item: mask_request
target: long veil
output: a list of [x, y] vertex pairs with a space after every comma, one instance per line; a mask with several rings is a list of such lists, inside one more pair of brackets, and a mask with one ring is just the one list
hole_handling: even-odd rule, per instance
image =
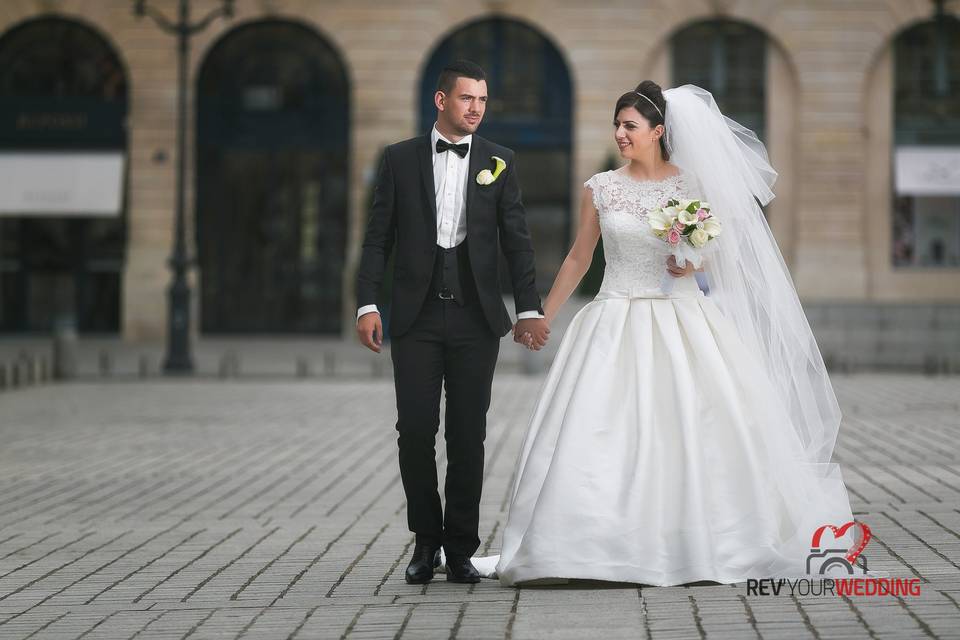
[[666, 101], [665, 138], [671, 161], [694, 175], [704, 196], [723, 225], [723, 234], [715, 240], [718, 246], [704, 265], [711, 298], [737, 329], [742, 340], [763, 365], [777, 393], [777, 398], [800, 442], [807, 463], [830, 463], [841, 419], [841, 411], [816, 342], [801, 305], [791, 277], [760, 207], [774, 198], [771, 188], [778, 175], [769, 162], [765, 147], [755, 134], [721, 113], [711, 93], [691, 84], [663, 91]]

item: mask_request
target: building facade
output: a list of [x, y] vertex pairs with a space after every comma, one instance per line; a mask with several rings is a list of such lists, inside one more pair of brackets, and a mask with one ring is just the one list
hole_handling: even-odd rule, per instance
[[[648, 77], [666, 87], [690, 82], [712, 90], [725, 113], [760, 133], [780, 174], [776, 199], [765, 212], [805, 304], [892, 303], [947, 305], [960, 303], [960, 38], [955, 5], [919, 0], [698, 0], [499, 1], [237, 0], [232, 18], [216, 20], [192, 38], [188, 85], [186, 211], [195, 333], [260, 333], [351, 334], [354, 314], [353, 280], [360, 253], [372, 181], [383, 146], [428, 130], [437, 71], [452, 57], [471, 57], [488, 70], [491, 101], [480, 133], [515, 149], [538, 261], [540, 287], [547, 291], [574, 235], [583, 180], [618, 162], [611, 124], [616, 97]], [[131, 341], [161, 339], [165, 332], [175, 205], [177, 62], [174, 40], [123, 0], [5, 0], [0, 6], [0, 177], [9, 196], [0, 198], [0, 295], [3, 333], [46, 332], [58, 313], [73, 312], [82, 332], [116, 334]], [[220, 3], [195, 0], [190, 9], [198, 19]], [[157, 0], [149, 4], [173, 18], [177, 1]]]

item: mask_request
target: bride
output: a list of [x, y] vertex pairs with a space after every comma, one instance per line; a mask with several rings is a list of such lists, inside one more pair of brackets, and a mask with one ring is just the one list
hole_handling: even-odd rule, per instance
[[[471, 559], [480, 573], [509, 585], [547, 579], [592, 579], [666, 586], [705, 580], [729, 584], [751, 578], [805, 575], [812, 532], [823, 524], [841, 525], [853, 519], [838, 466], [830, 463], [841, 415], [826, 371], [790, 277], [759, 206], [770, 201], [776, 175], [757, 136], [721, 114], [708, 91], [689, 85], [665, 91], [649, 80], [617, 99], [613, 133], [626, 166], [592, 176], [584, 185], [578, 234], [543, 307], [551, 322], [588, 270], [598, 238], [603, 235], [606, 267], [600, 293], [577, 313], [566, 331], [540, 393], [518, 459], [500, 555]], [[705, 199], [724, 230], [700, 267], [709, 295], [700, 290], [690, 260], [682, 267], [651, 243], [647, 214], [673, 198]], [[525, 334], [514, 339], [534, 349], [540, 346]], [[673, 286], [661, 286], [668, 272]]]

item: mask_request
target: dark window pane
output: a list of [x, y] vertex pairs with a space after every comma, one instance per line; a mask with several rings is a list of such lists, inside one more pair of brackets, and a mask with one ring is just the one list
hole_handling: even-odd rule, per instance
[[765, 135], [766, 75], [766, 57], [767, 37], [759, 30], [746, 24], [724, 20], [697, 23], [678, 31], [671, 40], [674, 86], [693, 84], [710, 91], [724, 114], [755, 132], [762, 141]]
[[960, 145], [960, 21], [948, 18], [941, 24], [930, 22], [913, 27], [903, 32], [894, 40], [894, 78], [895, 139], [897, 144]]

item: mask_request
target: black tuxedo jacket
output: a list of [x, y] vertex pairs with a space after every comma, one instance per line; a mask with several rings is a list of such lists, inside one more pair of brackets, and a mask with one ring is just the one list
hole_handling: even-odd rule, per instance
[[[437, 250], [435, 193], [430, 135], [424, 135], [386, 147], [376, 184], [356, 282], [358, 308], [375, 302], [391, 250], [396, 247], [390, 336], [402, 336], [413, 324], [421, 309], [430, 285]], [[528, 230], [512, 151], [473, 134], [465, 208], [469, 257], [484, 315], [492, 331], [499, 336], [505, 335], [513, 328], [500, 291], [498, 250], [503, 250], [512, 282], [517, 313], [535, 310], [543, 313], [535, 282], [534, 252]], [[475, 176], [484, 169], [494, 170], [492, 156], [499, 156], [508, 164], [496, 181], [489, 185], [478, 185]]]

